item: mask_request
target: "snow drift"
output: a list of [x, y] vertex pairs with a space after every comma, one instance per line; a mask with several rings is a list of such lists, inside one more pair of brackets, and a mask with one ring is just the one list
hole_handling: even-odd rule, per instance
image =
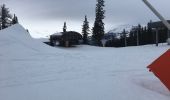
[[51, 49], [54, 49], [50, 47], [37, 40], [32, 38], [30, 35], [21, 25], [17, 24], [15, 25], [14, 25], [6, 29], [0, 31], [0, 44], [1, 50], [0, 55], [3, 56], [7, 57], [8, 56], [13, 57], [20, 56], [18, 57], [29, 55], [27, 54], [34, 53], [41, 53], [55, 51]]
[[170, 96], [169, 92], [161, 82], [151, 73], [146, 69], [148, 65], [168, 49], [169, 49], [169, 46], [163, 45], [156, 47], [151, 45], [145, 46], [134, 47], [118, 48], [105, 48], [89, 46], [79, 46], [75, 48], [67, 48], [69, 49], [61, 48], [52, 48], [36, 40], [31, 38], [30, 36], [21, 25], [15, 25], [4, 30], [0, 31], [0, 100], [169, 100]]

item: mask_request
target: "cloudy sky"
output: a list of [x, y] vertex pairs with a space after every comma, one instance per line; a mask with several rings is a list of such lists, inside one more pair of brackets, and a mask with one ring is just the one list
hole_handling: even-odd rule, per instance
[[[90, 23], [90, 27], [92, 27], [94, 22], [95, 16], [95, 10], [96, 0], [0, 0], [0, 5], [5, 4], [10, 9], [11, 13], [15, 13], [18, 16], [20, 24], [22, 24], [25, 28], [29, 29], [30, 32], [33, 37], [45, 36], [53, 33], [62, 31], [63, 24], [66, 20], [67, 24], [67, 30], [74, 30], [80, 32], [81, 32], [82, 25], [84, 18], [86, 14]], [[140, 22], [143, 26], [144, 25], [151, 19], [154, 21], [158, 20], [158, 19], [146, 6], [142, 1], [143, 0], [105, 0], [105, 3], [106, 17], [104, 21], [105, 22], [105, 26], [106, 32], [111, 29], [115, 28], [120, 25], [128, 24], [132, 25], [136, 25]], [[149, 0], [153, 5], [166, 19], [170, 19], [170, 0]]]

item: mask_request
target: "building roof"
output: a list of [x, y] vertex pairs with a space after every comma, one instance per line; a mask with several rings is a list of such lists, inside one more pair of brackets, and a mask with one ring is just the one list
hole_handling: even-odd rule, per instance
[[62, 34], [61, 38], [64, 40], [78, 40], [82, 39], [82, 35], [80, 33], [73, 31], [69, 31], [65, 32], [62, 32]]
[[51, 39], [54, 40], [81, 40], [82, 39], [82, 35], [80, 33], [73, 31], [66, 31], [68, 32], [64, 32], [56, 33], [50, 36]]
[[61, 36], [62, 34], [62, 32], [58, 32], [58, 33], [51, 34], [54, 35]]
[[[155, 22], [151, 22], [147, 25], [151, 28], [166, 28], [164, 24], [163, 25], [162, 21], [159, 21]], [[169, 24], [170, 22], [170, 20], [166, 20], [168, 21]]]

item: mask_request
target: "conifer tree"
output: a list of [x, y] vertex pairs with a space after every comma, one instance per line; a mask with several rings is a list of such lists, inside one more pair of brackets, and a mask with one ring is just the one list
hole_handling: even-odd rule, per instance
[[86, 44], [87, 44], [88, 40], [89, 28], [89, 23], [87, 19], [87, 16], [85, 16], [85, 20], [84, 21], [82, 30], [83, 36], [83, 43]]
[[67, 26], [66, 27], [66, 22], [64, 22], [63, 31], [64, 32], [66, 32]]
[[0, 9], [0, 13], [1, 25], [2, 29], [7, 28], [9, 25], [10, 27], [11, 22], [11, 18], [12, 18], [10, 13], [9, 12], [9, 8], [7, 8], [6, 9], [5, 4], [3, 4]]
[[93, 40], [98, 44], [96, 45], [101, 45], [101, 39], [103, 38], [104, 34], [104, 26], [103, 19], [105, 18], [104, 13], [105, 15], [104, 5], [105, 7], [104, 2], [104, 0], [97, 0], [96, 9], [96, 16], [93, 29], [93, 35], [92, 36]]
[[17, 24], [18, 23], [18, 19], [16, 15], [14, 14], [12, 21], [12, 24]]

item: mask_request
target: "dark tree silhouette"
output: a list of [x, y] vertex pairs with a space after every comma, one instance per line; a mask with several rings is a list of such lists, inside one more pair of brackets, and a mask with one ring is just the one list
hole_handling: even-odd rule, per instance
[[14, 14], [12, 21], [12, 24], [17, 24], [18, 23], [18, 19], [16, 15]]
[[86, 44], [88, 43], [88, 39], [89, 29], [89, 23], [87, 19], [87, 16], [85, 16], [85, 20], [84, 21], [82, 30], [83, 36], [83, 43]]
[[12, 19], [11, 15], [9, 11], [9, 8], [7, 8], [6, 9], [5, 4], [3, 4], [0, 9], [0, 15], [1, 27], [2, 29], [6, 28], [11, 25], [11, 19]]
[[93, 35], [92, 36], [93, 40], [98, 44], [96, 45], [101, 45], [101, 40], [103, 37], [105, 32], [104, 31], [104, 26], [103, 19], [105, 18], [104, 13], [105, 15], [104, 5], [105, 7], [104, 2], [104, 0], [97, 0], [96, 9], [96, 16], [93, 29]]
[[66, 32], [67, 29], [66, 22], [65, 23], [64, 21], [63, 32]]

